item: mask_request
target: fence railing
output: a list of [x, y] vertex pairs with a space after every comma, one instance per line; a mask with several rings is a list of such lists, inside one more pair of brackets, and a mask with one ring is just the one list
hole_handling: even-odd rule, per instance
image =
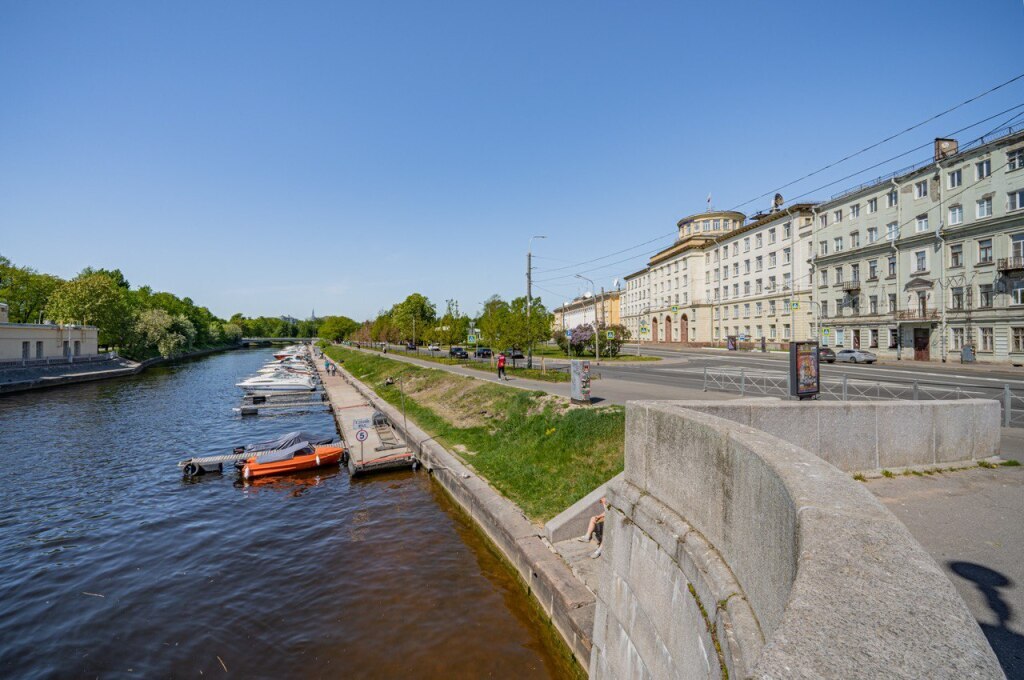
[[102, 353], [104, 354], [91, 355], [47, 357], [36, 359], [21, 359], [0, 361], [0, 369], [9, 368], [17, 368], [86, 363], [111, 360], [118, 355], [114, 352]]
[[[844, 375], [840, 378], [821, 380], [819, 398], [846, 401], [897, 400], [952, 400], [976, 398], [985, 398], [999, 401], [1001, 408], [1001, 427], [1024, 427], [1024, 390], [1014, 391], [1007, 383], [1000, 388], [978, 385], [952, 385], [915, 380], [908, 383], [862, 380]], [[743, 396], [790, 396], [789, 373], [776, 375], [748, 374], [743, 368], [736, 372], [705, 368], [703, 375], [703, 392], [708, 390], [737, 393]]]

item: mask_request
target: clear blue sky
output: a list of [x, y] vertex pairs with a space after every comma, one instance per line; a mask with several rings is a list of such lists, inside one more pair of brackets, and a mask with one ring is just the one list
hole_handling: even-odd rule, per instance
[[[523, 295], [526, 243], [532, 233], [549, 236], [534, 246], [537, 269], [568, 265], [669, 233], [680, 216], [703, 210], [708, 192], [719, 209], [732, 207], [1024, 72], [1022, 1], [770, 2], [62, 2], [0, 0], [0, 254], [66, 278], [86, 266], [120, 268], [132, 282], [189, 296], [221, 315], [340, 313], [361, 319], [417, 290], [439, 303], [452, 296], [472, 313], [489, 294]], [[1023, 80], [838, 168], [782, 192], [790, 197], [1024, 101]], [[659, 243], [627, 253], [632, 261], [590, 272], [600, 287], [638, 268]], [[583, 289], [569, 278], [539, 284], [550, 308]], [[922, 150], [890, 165], [893, 170], [929, 156]], [[816, 194], [823, 198], [856, 181], [851, 180]]]

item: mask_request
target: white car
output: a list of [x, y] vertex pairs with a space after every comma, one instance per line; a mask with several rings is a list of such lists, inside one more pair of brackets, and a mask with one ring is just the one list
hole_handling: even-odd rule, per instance
[[836, 353], [836, 361], [841, 362], [864, 363], [870, 364], [874, 363], [877, 359], [876, 355], [868, 351], [853, 349], [843, 349]]
[[428, 351], [435, 352], [440, 351], [440, 347], [439, 344], [435, 343], [431, 343], [428, 347]]

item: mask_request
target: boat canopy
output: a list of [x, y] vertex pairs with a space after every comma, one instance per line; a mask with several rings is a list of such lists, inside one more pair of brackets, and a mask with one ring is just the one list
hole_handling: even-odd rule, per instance
[[299, 453], [312, 453], [312, 448], [308, 441], [301, 441], [291, 446], [275, 450], [271, 450], [260, 454], [256, 457], [256, 462], [261, 463], [269, 463], [289, 460]]
[[334, 437], [320, 435], [299, 431], [294, 431], [283, 435], [273, 440], [249, 444], [244, 447], [245, 452], [277, 451], [293, 447], [298, 444], [326, 445], [334, 441]]

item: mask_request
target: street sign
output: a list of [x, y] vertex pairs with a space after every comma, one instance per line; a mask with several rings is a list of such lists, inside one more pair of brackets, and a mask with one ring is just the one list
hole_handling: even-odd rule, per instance
[[795, 310], [799, 309], [799, 302], [792, 302], [791, 305], [791, 309]]
[[609, 340], [613, 340], [615, 339], [615, 335], [614, 331], [607, 331], [606, 334], [606, 338]]
[[567, 338], [571, 338], [572, 336], [572, 331], [567, 329], [565, 332], [565, 334]]
[[362, 442], [366, 441], [368, 437], [368, 432], [364, 429], [359, 429], [356, 433], [356, 437], [357, 441]]
[[674, 314], [675, 313], [679, 311], [679, 307], [678, 305], [675, 305], [671, 306], [671, 310]]
[[359, 430], [368, 430], [371, 425], [371, 418], [354, 418], [353, 421], [353, 428], [358, 431]]
[[469, 335], [468, 338], [468, 343], [476, 343], [476, 336], [474, 335]]
[[823, 335], [825, 336], [829, 336], [830, 334], [830, 329], [826, 328], [822, 330]]

